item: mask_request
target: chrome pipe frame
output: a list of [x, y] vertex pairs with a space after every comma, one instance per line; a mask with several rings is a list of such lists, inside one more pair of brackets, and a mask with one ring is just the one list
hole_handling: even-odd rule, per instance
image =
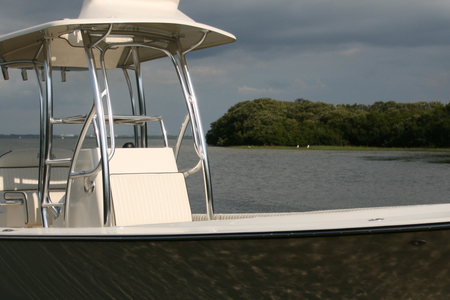
[[180, 40], [177, 38], [178, 48], [178, 52], [177, 54], [186, 83], [189, 94], [189, 98], [187, 102], [187, 105], [192, 107], [188, 110], [193, 112], [191, 119], [194, 141], [198, 152], [202, 162], [203, 175], [206, 201], [206, 212], [209, 220], [214, 220], [214, 211], [213, 196], [211, 176], [208, 156], [205, 136], [203, 131], [202, 124], [198, 107], [198, 103], [194, 89], [185, 55], [196, 48], [201, 45], [208, 35], [209, 31], [203, 31], [203, 35], [199, 42], [183, 52], [180, 52], [181, 46]]
[[[45, 151], [47, 140], [47, 127], [51, 120], [48, 114], [48, 99], [44, 99], [44, 91], [42, 85], [44, 80], [40, 77], [43, 71], [39, 70], [38, 63], [33, 63], [37, 80], [39, 92], [40, 114], [40, 138], [39, 143], [40, 145], [38, 173], [38, 199], [41, 206], [41, 214], [43, 218], [43, 226], [48, 225], [48, 223], [46, 207], [51, 207], [56, 219], [60, 214], [61, 210], [57, 204], [51, 202], [48, 191], [50, 171], [49, 173], [51, 163], [47, 163], [53, 160], [48, 160]], [[47, 184], [47, 192], [44, 190]], [[52, 81], [47, 78], [47, 82]], [[52, 110], [52, 105], [50, 109]]]
[[100, 161], [95, 168], [90, 171], [80, 172], [74, 172], [75, 167], [75, 163], [78, 159], [79, 154], [83, 143], [88, 131], [91, 124], [96, 124], [94, 120], [96, 108], [94, 103], [90, 112], [85, 119], [83, 126], [75, 146], [73, 158], [69, 173], [68, 183], [71, 179], [83, 176], [87, 176], [97, 174], [100, 170], [101, 164]]
[[[145, 95], [144, 93], [143, 80], [141, 70], [141, 64], [137, 48], [133, 46], [132, 51], [135, 73], [137, 90], [138, 94], [139, 114], [142, 115], [146, 115]], [[143, 124], [141, 127], [141, 136], [140, 147], [144, 148], [147, 147], [147, 124]]]
[[[100, 50], [101, 54], [102, 69], [105, 80], [105, 92], [107, 97], [108, 109], [108, 115], [110, 128], [111, 142], [111, 153], [109, 159], [111, 159], [115, 150], [115, 142], [113, 124], [114, 126], [114, 121], [112, 112], [108, 86], [106, 66], [104, 62], [104, 58], [108, 49], [117, 46], [117, 44], [112, 44]], [[138, 52], [136, 47], [132, 47], [131, 51], [128, 54], [129, 57], [132, 52], [134, 64], [137, 60], [139, 66], [134, 68], [137, 80], [137, 86], [139, 98], [139, 106], [140, 116], [145, 116], [146, 112], [145, 95], [143, 85], [143, 77], [140, 68], [140, 62], [138, 56]], [[131, 81], [125, 68], [122, 67], [129, 91], [132, 109], [132, 114], [136, 116], [136, 110]], [[147, 122], [143, 122], [140, 128], [145, 128], [140, 132], [145, 133], [144, 137], [141, 133], [141, 148], [142, 147], [147, 147], [148, 143], [147, 136]], [[163, 137], [165, 147], [169, 147], [167, 132], [164, 125], [163, 119], [159, 118], [160, 125]], [[135, 125], [135, 145], [138, 145], [137, 130], [137, 125]], [[145, 141], [145, 146], [142, 142]]]
[[168, 139], [167, 136], [167, 132], [164, 125], [163, 119], [160, 120], [160, 125], [163, 136], [164, 142], [166, 148], [169, 147]]
[[[202, 44], [205, 40], [207, 36], [210, 31], [208, 30], [202, 30], [203, 34], [202, 38], [198, 42], [187, 49], [181, 53], [184, 56], [188, 53], [194, 50]], [[177, 37], [176, 39], [179, 46], [178, 49], [181, 49], [180, 44], [179, 38]]]
[[[49, 192], [51, 165], [69, 161], [67, 160], [51, 160], [53, 128], [52, 126], [53, 120], [53, 95], [51, 53], [50, 43], [51, 37], [44, 39], [35, 56], [35, 60], [24, 60], [0, 63], [2, 67], [15, 64], [28, 64], [32, 65], [35, 71], [39, 93], [40, 129], [39, 150], [38, 183], [38, 199], [41, 206], [41, 215], [44, 227], [48, 229], [48, 212], [47, 208], [51, 207], [53, 213], [56, 218], [60, 216], [62, 203], [52, 203]], [[37, 62], [37, 58], [40, 54], [44, 49], [44, 63]], [[27, 80], [26, 68], [22, 68], [22, 76], [23, 80]], [[43, 82], [46, 82], [45, 89], [45, 97], [44, 94]]]
[[2, 65], [1, 68], [4, 81], [5, 80], [9, 80], [9, 76], [8, 67]]
[[38, 62], [39, 61], [29, 60], [17, 60], [19, 61], [1, 62], [0, 61], [0, 66], [3, 67], [7, 67], [8, 65], [21, 64], [30, 64], [30, 69], [32, 69], [31, 65], [32, 66], [34, 67], [35, 65], [44, 66], [44, 63]]
[[[131, 105], [132, 115], [136, 115], [136, 106], [134, 97], [133, 90], [130, 78], [128, 72], [126, 68], [121, 69], [123, 70], [124, 75], [128, 88], [130, 97]], [[135, 145], [138, 145], [138, 125], [134, 125], [133, 128], [134, 129], [134, 133]], [[129, 52], [128, 55], [131, 55], [131, 52]]]
[[[70, 168], [66, 193], [66, 203], [51, 203], [49, 192], [51, 166], [69, 160], [51, 160], [52, 151], [53, 125], [60, 121], [53, 119], [53, 85], [51, 51], [51, 37], [44, 38], [34, 60], [28, 61], [0, 62], [0, 67], [6, 70], [9, 64], [26, 63], [34, 68], [38, 83], [40, 99], [40, 147], [38, 187], [38, 195], [41, 206], [41, 213], [44, 227], [49, 228], [48, 211], [48, 206], [59, 216], [61, 209], [65, 208], [65, 220], [70, 200], [71, 179], [83, 177], [90, 181], [102, 170], [103, 196], [103, 226], [111, 226], [111, 200], [109, 174], [109, 162], [115, 150], [114, 123], [105, 60], [105, 53], [111, 47], [115, 46], [132, 47], [127, 56], [133, 59], [133, 68], [135, 73], [138, 98], [139, 103], [135, 104], [131, 83], [125, 66], [123, 69], [130, 93], [133, 115], [146, 115], [145, 98], [138, 47], [150, 48], [165, 53], [171, 60], [177, 73], [187, 107], [188, 112], [181, 126], [175, 150], [175, 156], [178, 157], [183, 137], [189, 124], [191, 124], [194, 140], [194, 149], [201, 160], [190, 170], [181, 171], [186, 176], [194, 173], [203, 168], [207, 213], [209, 220], [214, 219], [213, 201], [208, 158], [205, 139], [202, 128], [197, 102], [185, 56], [189, 52], [200, 46], [206, 38], [208, 32], [205, 31], [200, 41], [181, 53], [181, 44], [178, 37], [172, 38], [178, 42], [177, 58], [168, 50], [141, 43], [124, 43], [110, 44], [102, 49], [98, 45], [112, 33], [112, 24], [108, 31], [95, 41], [90, 40], [96, 35], [91, 33], [89, 29], [81, 30], [88, 67], [94, 91], [93, 106], [89, 114], [85, 119], [81, 134], [78, 138]], [[96, 167], [90, 171], [75, 172], [75, 164], [78, 158], [84, 140], [89, 129], [91, 123], [94, 127], [101, 158]], [[101, 92], [94, 53], [94, 48], [100, 49], [100, 62], [104, 80], [104, 90]], [[146, 120], [141, 126], [140, 147], [147, 147], [147, 133]], [[107, 121], [109, 119], [112, 152], [108, 154]], [[160, 123], [164, 138], [165, 147], [168, 147], [167, 133], [161, 117]], [[38, 56], [44, 52], [44, 63], [36, 62]], [[107, 118], [104, 111], [104, 98], [107, 106]], [[66, 70], [61, 69], [63, 78]], [[139, 104], [139, 113], [135, 110]], [[45, 81], [45, 95], [43, 85]], [[26, 72], [27, 67], [22, 70]], [[25, 72], [23, 78], [27, 77]]]
[[[177, 160], [178, 160], [179, 152], [181, 148], [182, 140], [188, 125], [189, 125], [190, 119], [190, 118], [189, 114], [187, 114], [182, 124], [177, 140], [174, 152], [175, 158]], [[202, 167], [202, 159], [200, 158], [198, 163], [194, 167], [190, 169], [186, 169], [181, 171], [185, 177], [187, 177], [199, 171]], [[197, 154], [198, 154], [197, 150], [195, 149]]]
[[[92, 83], [94, 91], [94, 101], [96, 109], [96, 121], [98, 128], [98, 134], [100, 150], [102, 170], [103, 196], [103, 207], [104, 216], [103, 224], [106, 226], [110, 226], [111, 202], [109, 171], [108, 150], [105, 116], [103, 108], [102, 98], [100, 90], [98, 77], [95, 60], [93, 52], [93, 47], [100, 43], [101, 39], [97, 40], [94, 44], [91, 44], [91, 38], [88, 30], [82, 30], [82, 35], [88, 66], [91, 76]], [[105, 38], [106, 34], [102, 37]]]
[[3, 65], [4, 61], [3, 57], [1, 55], [0, 58], [0, 66], [2, 73], [3, 79], [5, 80], [9, 80], [9, 76], [8, 69], [6, 65]]
[[[40, 138], [39, 145], [40, 143], [39, 150], [40, 148], [39, 155], [38, 178], [38, 198], [41, 208], [44, 201], [44, 196], [43, 189], [45, 179], [44, 174], [45, 164], [45, 160], [46, 160], [44, 151], [45, 139], [45, 116], [46, 106], [44, 102], [44, 93], [42, 85], [41, 72], [36, 64], [34, 65], [38, 86], [39, 90], [40, 118]], [[44, 215], [44, 214], [41, 210], [41, 214]]]
[[[44, 228], [48, 228], [48, 214], [47, 207], [51, 207], [56, 219], [60, 215], [61, 209], [57, 204], [52, 203], [49, 193], [50, 176], [51, 164], [46, 162], [51, 161], [52, 144], [53, 128], [52, 124], [53, 114], [53, 91], [51, 53], [51, 47], [50, 43], [52, 39], [51, 36], [43, 39], [34, 59], [29, 63], [32, 63], [35, 70], [39, 90], [40, 110], [40, 134], [38, 183], [38, 199], [41, 206], [41, 215]], [[44, 63], [40, 63], [36, 62], [38, 57], [43, 50], [44, 52]], [[44, 95], [43, 82], [46, 81], [45, 92], [45, 98]], [[39, 64], [43, 66], [40, 70], [38, 66]], [[19, 60], [11, 63], [20, 63]]]
[[[145, 47], [163, 51], [158, 48], [140, 44], [129, 43], [125, 44], [117, 44], [111, 44], [103, 49], [99, 49], [102, 51], [102, 58], [108, 49], [112, 47], [122, 46], [122, 47], [130, 45], [131, 49], [127, 56], [127, 60], [133, 54], [133, 58], [134, 68], [129, 68], [135, 71], [136, 83], [137, 87], [139, 110], [139, 116], [146, 116], [146, 111], [145, 94], [143, 84], [143, 78], [141, 70], [141, 65], [138, 53], [138, 47]], [[141, 130], [140, 142], [139, 144], [137, 126], [136, 124], [135, 128], [135, 145], [140, 145], [140, 147], [148, 147], [147, 130], [147, 123], [145, 122], [140, 126]], [[132, 111], [132, 115], [137, 115], [136, 110], [137, 110], [133, 95], [133, 90], [130, 78], [126, 69], [122, 68], [126, 79], [131, 101]], [[167, 132], [165, 128], [164, 123], [162, 117], [159, 120], [164, 142], [165, 147], [169, 147]], [[106, 73], [106, 66], [103, 71]]]
[[[88, 48], [94, 49], [93, 48], [97, 47], [98, 44], [104, 40], [111, 34], [113, 26], [113, 24], [110, 24], [107, 31], [99, 37], [96, 41], [91, 44], [88, 45]], [[87, 30], [84, 30], [84, 32], [87, 32]], [[91, 37], [89, 40], [91, 41]], [[95, 34], [91, 35], [94, 36]], [[89, 35], [90, 37], [92, 36], [90, 35]]]
[[[106, 33], [92, 43], [89, 30], [81, 30], [88, 67], [94, 91], [94, 101], [92, 109], [86, 118], [75, 148], [71, 164], [66, 192], [66, 204], [60, 203], [52, 203], [49, 194], [49, 189], [51, 166], [68, 160], [51, 160], [53, 129], [53, 124], [59, 122], [53, 118], [53, 85], [50, 37], [44, 39], [36, 55], [36, 60], [42, 51], [44, 52], [44, 62], [40, 63], [35, 60], [29, 61], [0, 62], [0, 67], [6, 70], [8, 64], [28, 63], [34, 67], [38, 83], [40, 102], [40, 148], [38, 186], [38, 195], [41, 206], [41, 213], [44, 227], [49, 228], [48, 211], [48, 206], [59, 216], [61, 209], [65, 207], [66, 213], [64, 217], [66, 218], [70, 200], [71, 179], [85, 177], [90, 181], [102, 170], [104, 218], [103, 222], [104, 226], [111, 226], [111, 201], [109, 175], [109, 161], [115, 150], [113, 119], [106, 67], [104, 57], [107, 49], [113, 46], [126, 46], [133, 47], [128, 56], [132, 55], [138, 93], [139, 115], [146, 115], [145, 99], [140, 61], [137, 47], [145, 47], [161, 51], [171, 59], [178, 76], [187, 107], [188, 112], [181, 126], [174, 155], [178, 158], [182, 140], [187, 127], [191, 123], [194, 139], [194, 148], [200, 160], [195, 167], [181, 172], [186, 176], [194, 173], [203, 168], [208, 219], [213, 219], [214, 215], [208, 158], [196, 98], [186, 60], [185, 54], [199, 46], [205, 40], [207, 33], [206, 31], [201, 40], [184, 52], [177, 51], [178, 59], [168, 50], [144, 44], [135, 43], [110, 45], [103, 49], [97, 46], [112, 32], [112, 24]], [[101, 158], [97, 165], [92, 171], [74, 172], [75, 164], [91, 123], [94, 127], [100, 152]], [[104, 91], [100, 92], [100, 84], [93, 49], [98, 48], [101, 53], [100, 63], [104, 78]], [[131, 82], [127, 70], [123, 68], [129, 89], [133, 115], [137, 115]], [[112, 151], [108, 154], [106, 119], [109, 119], [112, 147]], [[141, 127], [141, 147], [147, 147], [147, 129], [145, 125]], [[160, 123], [164, 138], [165, 147], [168, 147], [167, 133], [161, 118]], [[105, 96], [108, 113], [108, 118], [105, 117], [103, 98]], [[45, 81], [45, 96], [43, 85]], [[178, 40], [179, 50], [181, 45]], [[42, 69], [38, 65], [43, 65]], [[66, 70], [61, 70], [63, 74]]]
[[203, 167], [202, 160], [199, 160], [197, 164], [197, 165], [190, 169], [181, 170], [181, 173], [183, 173], [184, 177], [188, 177], [188, 176], [193, 174], [197, 172]]
[[176, 144], [174, 152], [175, 158], [177, 162], [178, 160], [178, 158], [181, 147], [182, 141], [188, 125], [189, 125], [190, 119], [190, 115], [188, 114], [190, 113], [186, 114], [185, 118], [180, 128], [179, 134], [178, 135]]
[[202, 125], [198, 108], [197, 99], [193, 87], [188, 68], [187, 61], [182, 53], [180, 57], [180, 62], [183, 67], [182, 69], [189, 87], [190, 89], [190, 94], [189, 103], [192, 107], [193, 115], [191, 118], [191, 122], [193, 129], [193, 136], [197, 136], [194, 140], [196, 144], [202, 164], [203, 174], [206, 202], [207, 215], [209, 220], [213, 220], [214, 218], [213, 193], [212, 188], [212, 183], [208, 156], [205, 137], [202, 127]]
[[51, 169], [50, 165], [45, 163], [46, 161], [51, 160], [52, 141], [53, 133], [53, 128], [51, 121], [53, 118], [53, 94], [52, 75], [51, 52], [50, 38], [46, 38], [44, 41], [44, 56], [45, 92], [45, 98], [41, 105], [42, 106], [41, 121], [41, 129], [45, 132], [41, 132], [40, 159], [39, 165], [40, 165], [40, 175], [43, 175], [38, 179], [40, 200], [41, 206], [41, 212], [43, 225], [44, 229], [49, 227], [47, 211], [47, 204], [52, 203], [49, 199], [49, 186]]
[[[112, 110], [110, 95], [109, 88], [107, 73], [106, 69], [105, 56], [106, 50], [100, 50], [101, 52], [100, 59], [101, 67], [104, 79], [104, 90], [101, 95], [106, 97], [106, 102], [108, 114], [109, 124], [109, 132], [111, 137], [110, 140], [110, 152], [107, 160], [111, 160], [115, 152], [115, 146], [114, 123], [114, 118]], [[110, 29], [111, 30], [112, 29], [112, 25], [111, 24]]]
[[[214, 219], [213, 197], [211, 177], [205, 139], [200, 119], [197, 101], [186, 60], [185, 54], [197, 48], [206, 38], [208, 31], [204, 31], [203, 35], [199, 42], [192, 46], [184, 52], [177, 51], [178, 61], [169, 50], [163, 49], [150, 45], [135, 43], [120, 43], [114, 44], [115, 46], [130, 47], [143, 47], [161, 51], [167, 55], [171, 60], [177, 73], [185, 100], [187, 107], [188, 113], [190, 117], [192, 130], [194, 139], [194, 148], [202, 163], [205, 191], [207, 216], [210, 220]], [[136, 74], [139, 74], [138, 78], [142, 77], [140, 73], [140, 61], [137, 65], [138, 56], [137, 53], [137, 49], [133, 48], [133, 56]], [[177, 48], [181, 50], [181, 44], [178, 37], [177, 40]], [[143, 83], [139, 80], [138, 80], [138, 85]], [[197, 170], [195, 166], [192, 170]], [[143, 88], [139, 93], [143, 92]]]
[[101, 161], [99, 161], [97, 165], [94, 169], [89, 172], [75, 172], [75, 165], [78, 159], [81, 149], [83, 143], [88, 131], [91, 124], [93, 125], [97, 123], [93, 121], [96, 112], [94, 103], [90, 112], [86, 118], [83, 125], [82, 129], [76, 143], [72, 160], [69, 171], [66, 190], [64, 222], [64, 225], [67, 226], [67, 222], [68, 210], [70, 206], [70, 198], [72, 186], [72, 179], [79, 177], [85, 177], [88, 181], [93, 182], [101, 169]]

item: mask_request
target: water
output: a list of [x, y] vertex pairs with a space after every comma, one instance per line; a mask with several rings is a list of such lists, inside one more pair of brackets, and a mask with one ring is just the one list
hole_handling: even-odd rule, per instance
[[449, 171], [450, 153], [424, 152], [377, 152], [333, 151], [263, 150], [216, 148], [210, 148], [210, 154], [213, 182], [215, 190], [215, 204], [217, 212], [242, 212], [246, 211], [261, 212], [305, 211], [348, 208], [437, 203], [445, 203], [449, 201], [448, 197], [450, 188], [447, 178]]
[[[450, 153], [444, 152], [379, 152], [295, 150], [270, 150], [209, 147], [209, 154], [214, 194], [215, 212], [220, 213], [259, 212], [288, 212], [363, 207], [390, 206], [449, 202], [450, 186], [447, 179], [449, 173]], [[187, 181], [193, 213], [205, 213], [205, 203], [201, 172], [188, 176]], [[0, 139], [0, 153], [13, 149], [38, 147], [39, 139]], [[193, 167], [198, 161], [188, 139], [183, 145], [179, 160], [180, 169]], [[72, 148], [76, 139], [56, 139], [54, 143], [56, 148]], [[120, 139], [116, 142], [119, 146], [130, 140]], [[159, 141], [149, 140], [150, 144], [157, 145]], [[93, 147], [95, 141], [89, 140]]]

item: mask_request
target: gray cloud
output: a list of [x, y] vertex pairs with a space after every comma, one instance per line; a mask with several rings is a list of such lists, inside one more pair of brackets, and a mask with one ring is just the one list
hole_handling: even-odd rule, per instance
[[41, 24], [47, 22], [65, 18], [77, 18], [83, 2], [82, 0], [42, 0], [38, 1], [26, 0], [4, 0], [2, 3], [0, 26], [0, 34], [4, 34]]
[[239, 38], [245, 41], [240, 44], [256, 51], [275, 47], [296, 46], [305, 47], [339, 45], [347, 43], [362, 43], [383, 46], [415, 46], [448, 44], [450, 4], [444, 1], [412, 1], [408, 0], [398, 1], [359, 1], [351, 0], [331, 1], [327, 0], [305, 1], [291, 1], [287, 0], [271, 1], [255, 1], [257, 0], [211, 2], [199, 0], [181, 2], [181, 7], [198, 21], [203, 21], [236, 33]]
[[[301, 97], [315, 101], [334, 103], [359, 103], [370, 104], [376, 101], [410, 102], [415, 101], [449, 101], [450, 87], [450, 3], [440, 0], [384, 0], [372, 1], [342, 0], [338, 1], [322, 0], [269, 0], [229, 0], [223, 1], [181, 0], [180, 10], [198, 22], [217, 27], [235, 34], [238, 40], [231, 45], [190, 53], [189, 57], [193, 78], [203, 114], [204, 128], [209, 128], [209, 124], [224, 114], [229, 107], [240, 101], [264, 97], [291, 101]], [[6, 0], [0, 13], [0, 34], [56, 19], [77, 17], [83, 0], [14, 0]], [[179, 122], [169, 123], [180, 115], [173, 112], [173, 99], [180, 96], [179, 90], [155, 94], [151, 99], [169, 99], [148, 105], [158, 114], [163, 114], [170, 133], [178, 132]], [[64, 101], [59, 109], [62, 115], [69, 115], [74, 109], [73, 101]], [[82, 96], [75, 83], [67, 88], [78, 97]], [[91, 93], [87, 89], [83, 94], [84, 99], [91, 99]], [[80, 81], [79, 76], [69, 75], [68, 80]], [[0, 88], [6, 87], [0, 81]]]

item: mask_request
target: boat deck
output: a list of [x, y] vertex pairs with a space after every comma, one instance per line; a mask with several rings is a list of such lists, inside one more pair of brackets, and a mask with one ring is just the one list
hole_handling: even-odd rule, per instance
[[450, 220], [450, 204], [436, 204], [432, 205], [422, 205], [338, 210], [291, 213], [266, 213], [244, 214], [215, 214], [216, 220], [208, 221], [206, 215], [193, 214], [193, 222], [183, 222], [127, 226], [71, 228], [0, 228], [2, 237], [14, 236], [18, 237], [22, 236], [57, 237], [65, 236], [79, 237], [100, 236], [104, 238], [122, 236], [146, 236], [150, 237], [187, 236], [235, 235], [293, 233], [299, 233], [310, 234], [314, 232], [348, 232], [357, 230], [369, 232], [396, 228], [403, 230], [414, 227], [422, 227], [445, 226]]

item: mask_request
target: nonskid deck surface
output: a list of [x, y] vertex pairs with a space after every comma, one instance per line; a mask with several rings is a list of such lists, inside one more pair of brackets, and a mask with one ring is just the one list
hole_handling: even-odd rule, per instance
[[130, 226], [95, 227], [75, 228], [0, 228], [1, 237], [23, 236], [50, 237], [64, 236], [71, 237], [104, 237], [131, 236], [189, 236], [239, 234], [277, 233], [285, 232], [332, 231], [359, 229], [369, 230], [386, 227], [420, 226], [446, 223], [450, 221], [450, 204], [434, 204], [432, 205], [424, 205], [406, 206], [319, 211], [292, 213], [268, 213], [246, 214], [216, 214], [216, 220], [196, 221], [207, 217], [200, 215], [193, 215], [194, 222], [186, 222], [155, 224], [149, 224]]

